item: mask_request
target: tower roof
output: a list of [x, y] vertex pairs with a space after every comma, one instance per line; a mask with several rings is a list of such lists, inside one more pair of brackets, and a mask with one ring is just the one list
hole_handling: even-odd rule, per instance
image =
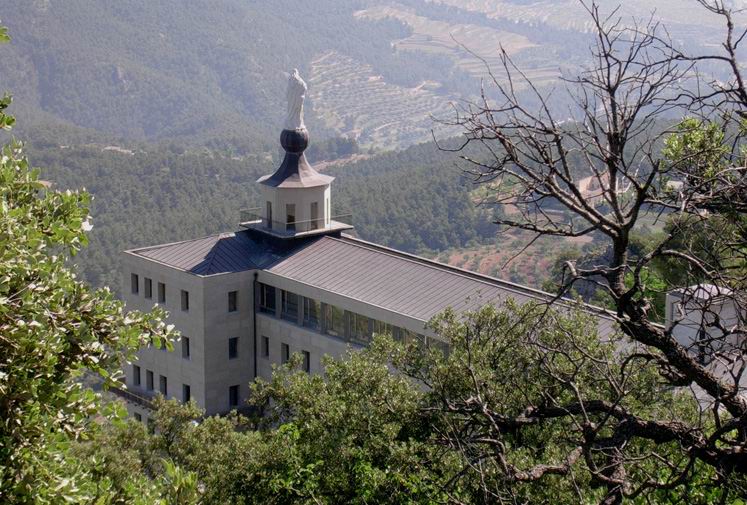
[[303, 152], [308, 145], [309, 134], [305, 128], [290, 130], [286, 129], [281, 132], [281, 144], [286, 152], [282, 163], [275, 173], [261, 177], [257, 182], [271, 187], [284, 188], [303, 188], [323, 186], [329, 185], [333, 181], [334, 177], [318, 173], [308, 162]]

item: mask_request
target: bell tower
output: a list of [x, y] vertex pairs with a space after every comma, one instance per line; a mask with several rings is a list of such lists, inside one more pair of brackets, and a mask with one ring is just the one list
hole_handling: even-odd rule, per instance
[[261, 189], [262, 201], [258, 209], [254, 211], [255, 224], [261, 224], [260, 229], [273, 235], [285, 238], [335, 232], [352, 228], [352, 226], [333, 220], [331, 208], [331, 184], [334, 178], [317, 172], [308, 162], [304, 154], [309, 142], [309, 135], [303, 121], [303, 106], [307, 87], [296, 69], [289, 78], [287, 94], [288, 104], [287, 115], [284, 128], [280, 136], [280, 142], [285, 152], [284, 158], [279, 168], [272, 174], [257, 179]]

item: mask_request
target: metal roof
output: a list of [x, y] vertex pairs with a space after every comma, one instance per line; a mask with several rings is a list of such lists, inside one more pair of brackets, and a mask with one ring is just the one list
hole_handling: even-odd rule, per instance
[[192, 274], [205, 276], [263, 268], [282, 258], [301, 244], [286, 244], [269, 240], [261, 234], [247, 230], [231, 233], [224, 233], [207, 237], [128, 251], [129, 252]]
[[274, 274], [418, 319], [426, 321], [450, 306], [458, 311], [475, 309], [488, 303], [497, 303], [510, 297], [519, 302], [548, 297], [545, 293], [477, 274], [373, 244], [345, 235], [341, 238], [325, 237], [307, 245], [267, 269]]

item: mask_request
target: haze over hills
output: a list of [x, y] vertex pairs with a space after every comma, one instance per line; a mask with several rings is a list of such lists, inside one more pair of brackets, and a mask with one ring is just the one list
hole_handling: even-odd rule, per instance
[[[550, 85], [563, 70], [571, 71], [584, 63], [588, 42], [583, 8], [575, 0], [398, 0], [322, 0], [311, 2], [284, 0], [259, 4], [242, 0], [176, 0], [168, 2], [81, 0], [10, 0], [0, 13], [14, 38], [0, 60], [0, 88], [14, 91], [20, 124], [66, 124], [129, 140], [178, 139], [203, 142], [213, 139], [242, 139], [267, 148], [266, 138], [274, 139], [280, 120], [276, 111], [282, 110], [285, 72], [297, 66], [310, 80], [308, 123], [315, 138], [339, 135], [356, 138], [362, 146], [388, 150], [431, 139], [434, 117], [449, 117], [451, 101], [468, 98], [479, 91], [479, 78], [486, 76], [482, 57], [494, 68], [498, 63], [497, 50], [500, 45], [541, 85]], [[706, 44], [718, 26], [700, 12], [695, 20], [691, 9], [683, 9], [681, 0], [656, 1], [657, 15], [672, 26], [673, 35], [687, 44]], [[621, 14], [645, 16], [653, 9], [650, 3], [638, 0], [625, 3]]]

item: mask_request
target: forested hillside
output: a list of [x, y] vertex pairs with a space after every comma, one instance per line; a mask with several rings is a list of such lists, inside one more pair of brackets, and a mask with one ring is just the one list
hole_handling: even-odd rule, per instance
[[[33, 165], [44, 167], [42, 177], [59, 189], [84, 187], [93, 194], [92, 212], [94, 228], [90, 235], [91, 245], [76, 260], [87, 280], [97, 286], [108, 285], [116, 289], [120, 283], [118, 254], [124, 249], [196, 237], [237, 228], [240, 209], [256, 206], [257, 188], [255, 181], [261, 175], [274, 171], [278, 161], [264, 156], [224, 156], [207, 151], [186, 151], [179, 145], [143, 145], [131, 151], [106, 149], [99, 145], [84, 145], [61, 148], [48, 142], [36, 142], [29, 147]], [[328, 172], [338, 178], [333, 185], [333, 207], [352, 213], [357, 232], [362, 238], [410, 251], [440, 250], [479, 241], [495, 232], [483, 210], [475, 207], [470, 198], [471, 185], [454, 166], [454, 160], [430, 143], [399, 152], [386, 154], [355, 163], [337, 165]]]

